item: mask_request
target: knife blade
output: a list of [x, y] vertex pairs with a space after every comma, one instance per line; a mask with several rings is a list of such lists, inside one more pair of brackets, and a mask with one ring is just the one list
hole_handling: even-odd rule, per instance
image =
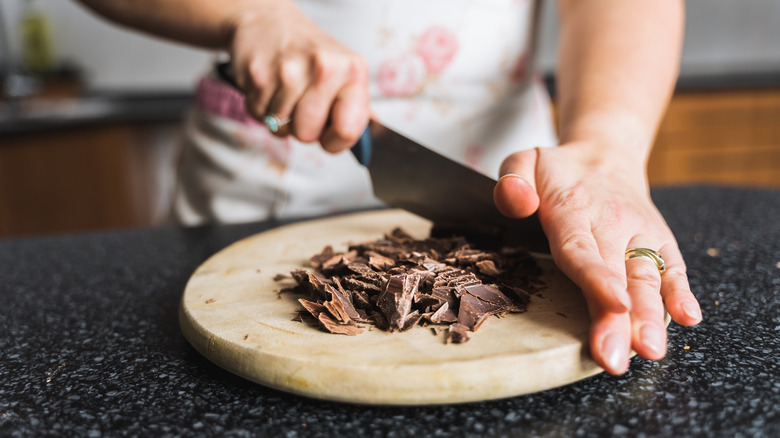
[[[372, 119], [351, 151], [359, 163], [368, 169], [372, 182], [375, 196], [390, 206], [404, 209], [439, 224], [468, 229], [490, 230], [496, 232], [501, 244], [523, 246], [534, 252], [550, 253], [549, 244], [536, 214], [524, 219], [510, 219], [500, 214], [493, 202], [493, 191], [496, 181], [468, 167], [450, 159], [420, 144]], [[233, 77], [229, 62], [217, 64], [217, 73], [227, 83], [240, 90]]]
[[359, 162], [368, 168], [375, 196], [392, 207], [402, 208], [439, 224], [450, 225], [454, 227], [488, 229], [497, 232], [501, 244], [526, 246], [530, 251], [549, 253], [549, 244], [536, 214], [524, 219], [511, 219], [504, 216], [495, 207], [492, 194], [496, 181], [464, 165], [450, 159], [383, 125], [372, 119], [359, 141], [351, 150]]

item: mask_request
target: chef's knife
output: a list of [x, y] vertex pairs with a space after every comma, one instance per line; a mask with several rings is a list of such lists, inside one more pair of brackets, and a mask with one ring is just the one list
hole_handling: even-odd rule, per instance
[[[386, 127], [373, 119], [351, 151], [358, 161], [369, 170], [375, 196], [390, 206], [404, 209], [439, 224], [466, 229], [498, 232], [501, 243], [507, 245], [522, 245], [532, 251], [549, 253], [549, 245], [536, 214], [524, 219], [509, 219], [500, 214], [494, 204], [492, 194], [496, 181], [478, 172], [445, 157]], [[217, 65], [217, 72], [225, 81], [238, 88], [231, 74], [229, 64], [225, 63]]]

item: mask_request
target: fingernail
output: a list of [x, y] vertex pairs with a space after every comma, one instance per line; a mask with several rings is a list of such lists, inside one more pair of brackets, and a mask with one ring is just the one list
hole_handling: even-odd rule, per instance
[[656, 326], [652, 324], [645, 324], [640, 330], [640, 335], [642, 343], [644, 343], [647, 348], [660, 355], [665, 353], [665, 342], [663, 332]]
[[618, 335], [613, 333], [606, 336], [602, 342], [602, 350], [606, 364], [611, 372], [623, 372], [626, 368], [628, 357], [628, 353], [622, 338]]
[[505, 178], [509, 178], [509, 177], [513, 178], [517, 178], [529, 184], [530, 186], [530, 184], [527, 179], [526, 179], [520, 175], [516, 174], [513, 174], [509, 173], [511, 174], [506, 174], [499, 178], [499, 181]]
[[695, 303], [688, 301], [684, 301], [681, 305], [683, 312], [690, 317], [698, 321], [701, 319], [702, 315], [698, 305]]
[[630, 298], [626, 289], [621, 282], [617, 281], [613, 281], [611, 287], [613, 295], [617, 298], [620, 303], [626, 308], [626, 311], [630, 310], [631, 306]]

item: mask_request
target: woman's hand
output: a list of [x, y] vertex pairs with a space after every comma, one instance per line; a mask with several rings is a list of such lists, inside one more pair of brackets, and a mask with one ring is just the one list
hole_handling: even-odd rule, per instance
[[342, 45], [318, 27], [288, 0], [269, 4], [257, 13], [242, 13], [234, 22], [232, 36], [232, 61], [236, 80], [247, 96], [247, 107], [250, 114], [261, 121], [269, 114], [283, 121], [290, 120], [276, 135], [292, 135], [303, 142], [319, 141], [324, 149], [331, 152], [338, 152], [354, 145], [369, 121], [368, 67], [362, 58]]
[[[643, 160], [627, 157], [596, 143], [579, 142], [566, 144], [556, 148], [537, 149], [515, 153], [504, 161], [494, 194], [496, 205], [502, 213], [510, 217], [525, 217], [537, 211], [550, 243], [554, 261], [583, 291], [592, 321], [590, 332], [591, 353], [596, 362], [613, 375], [627, 371], [630, 348], [646, 359], [659, 360], [666, 354], [666, 332], [664, 322], [664, 306], [674, 321], [682, 325], [694, 325], [701, 321], [701, 312], [697, 301], [690, 291], [684, 263], [673, 234], [651, 201], [645, 175]], [[637, 247], [651, 248], [662, 254], [666, 263], [666, 271], [662, 276], [651, 261], [641, 258], [624, 261], [625, 250]]]

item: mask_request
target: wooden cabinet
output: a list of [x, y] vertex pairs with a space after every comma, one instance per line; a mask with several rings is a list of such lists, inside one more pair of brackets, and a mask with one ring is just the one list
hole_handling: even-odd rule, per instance
[[680, 92], [675, 95], [660, 128], [649, 162], [648, 173], [651, 184], [659, 185], [707, 183], [780, 188], [780, 88], [765, 89], [695, 92]]
[[178, 123], [110, 123], [0, 136], [0, 237], [33, 234], [67, 232], [96, 229], [133, 227], [163, 223], [167, 218], [173, 187], [179, 128]]

